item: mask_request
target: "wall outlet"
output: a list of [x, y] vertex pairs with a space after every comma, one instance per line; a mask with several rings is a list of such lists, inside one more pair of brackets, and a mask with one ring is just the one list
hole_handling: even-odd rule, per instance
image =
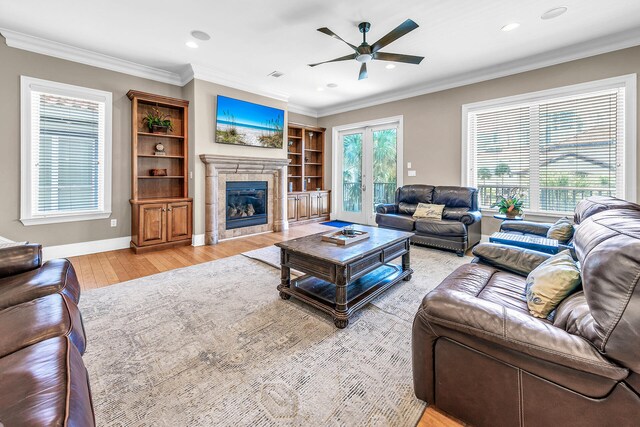
[[408, 176], [413, 177], [417, 176], [416, 175], [416, 171], [414, 170], [408, 170]]
[[411, 169], [412, 165], [411, 162], [407, 162], [407, 169]]
[[111, 227], [116, 227], [117, 225], [117, 219], [111, 219], [110, 224]]
[[193, 171], [190, 171], [189, 174], [189, 178], [192, 179], [193, 179]]

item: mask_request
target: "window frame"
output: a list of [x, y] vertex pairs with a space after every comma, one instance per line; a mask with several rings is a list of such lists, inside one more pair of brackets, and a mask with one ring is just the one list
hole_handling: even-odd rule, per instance
[[[57, 223], [83, 221], [109, 218], [111, 214], [112, 192], [112, 111], [113, 105], [111, 92], [77, 86], [25, 76], [20, 76], [21, 94], [21, 210], [20, 221], [26, 226]], [[101, 200], [103, 210], [69, 212], [54, 214], [38, 214], [33, 211], [32, 200], [32, 186], [34, 175], [34, 171], [32, 167], [32, 115], [31, 94], [33, 90], [54, 95], [72, 97], [104, 103], [105, 107], [104, 134], [104, 160], [101, 168], [104, 184], [103, 200]]]
[[[471, 158], [472, 151], [470, 144], [471, 136], [470, 113], [485, 112], [513, 108], [534, 103], [547, 102], [556, 99], [586, 94], [603, 90], [618, 88], [625, 88], [624, 108], [624, 180], [623, 184], [624, 198], [635, 203], [637, 198], [636, 179], [637, 148], [636, 129], [637, 114], [636, 110], [637, 94], [637, 76], [636, 73], [566, 86], [472, 103], [462, 105], [461, 112], [462, 131], [461, 136], [462, 153], [461, 160], [461, 182], [468, 187], [473, 184], [472, 166], [475, 160]], [[563, 216], [570, 212], [559, 212], [529, 209], [526, 212], [541, 217], [554, 217]], [[493, 208], [482, 208], [482, 210], [491, 213], [498, 212]]]

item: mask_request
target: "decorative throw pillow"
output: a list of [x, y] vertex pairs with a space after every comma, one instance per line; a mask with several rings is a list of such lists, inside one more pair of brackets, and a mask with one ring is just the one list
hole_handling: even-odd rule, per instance
[[557, 240], [562, 243], [566, 243], [568, 241], [572, 238], [574, 232], [574, 228], [573, 224], [567, 217], [563, 217], [551, 226], [547, 233], [547, 238]]
[[440, 205], [425, 203], [419, 203], [412, 218], [419, 219], [423, 218], [428, 219], [434, 219], [441, 220], [443, 212], [445, 205]]
[[581, 284], [581, 278], [579, 270], [568, 249], [553, 256], [542, 263], [532, 271], [529, 274], [526, 280], [526, 297], [529, 310], [534, 317], [545, 318], [568, 296]]

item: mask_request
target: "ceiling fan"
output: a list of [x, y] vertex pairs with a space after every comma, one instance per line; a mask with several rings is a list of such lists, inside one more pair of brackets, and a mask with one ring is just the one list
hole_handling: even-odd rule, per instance
[[379, 52], [379, 50], [403, 36], [419, 26], [412, 19], [408, 19], [372, 45], [369, 45], [366, 41], [366, 34], [372, 25], [368, 22], [363, 22], [358, 25], [359, 30], [363, 35], [363, 43], [356, 47], [344, 40], [325, 26], [316, 30], [333, 37], [345, 43], [356, 52], [352, 54], [331, 60], [308, 65], [311, 67], [327, 63], [343, 61], [353, 59], [361, 63], [359, 75], [359, 80], [367, 78], [367, 63], [373, 60], [377, 60], [408, 63], [418, 65], [425, 57], [391, 53]]

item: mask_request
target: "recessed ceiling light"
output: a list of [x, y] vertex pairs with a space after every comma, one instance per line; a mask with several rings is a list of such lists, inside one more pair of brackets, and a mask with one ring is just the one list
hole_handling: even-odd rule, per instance
[[335, 83], [328, 83], [326, 86], [329, 88], [336, 88], [338, 85]]
[[563, 6], [559, 7], [553, 8], [545, 12], [541, 15], [541, 19], [546, 20], [552, 19], [557, 17], [567, 12], [568, 8]]
[[210, 35], [203, 31], [198, 30], [194, 30], [190, 32], [191, 36], [199, 40], [206, 41], [210, 39], [211, 38]]
[[393, 69], [397, 66], [395, 64], [391, 63], [389, 64], [387, 64], [385, 68], [388, 69]]
[[322, 86], [318, 87], [317, 86], [317, 91], [318, 91], [320, 92], [325, 90], [324, 87], [320, 87]]
[[520, 24], [515, 22], [514, 22], [506, 25], [501, 28], [502, 31], [507, 32], [514, 30], [520, 26]]
[[190, 48], [198, 48], [198, 44], [193, 41], [189, 41], [185, 43], [186, 46]]

